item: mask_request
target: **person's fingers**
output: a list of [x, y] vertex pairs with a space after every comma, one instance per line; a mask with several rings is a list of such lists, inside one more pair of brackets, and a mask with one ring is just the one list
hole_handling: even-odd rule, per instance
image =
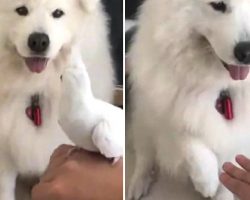
[[80, 149], [73, 154], [71, 154], [70, 159], [76, 160], [80, 162], [82, 162], [97, 163], [101, 162], [101, 163], [105, 162], [103, 163], [109, 163], [108, 159], [105, 158], [105, 157], [98, 153], [94, 152], [90, 152], [83, 149]]
[[247, 183], [249, 184], [250, 182], [250, 174], [244, 170], [237, 167], [231, 163], [225, 163], [223, 166], [223, 170], [229, 175], [234, 178]]
[[239, 155], [237, 156], [236, 157], [236, 162], [244, 169], [249, 172], [250, 172], [250, 160], [244, 156], [243, 155]]
[[49, 165], [43, 175], [40, 179], [41, 182], [50, 182], [58, 175], [59, 167], [63, 165], [67, 161], [66, 156], [67, 158], [68, 153], [71, 149], [75, 148], [75, 147], [68, 145], [61, 145], [55, 150], [50, 159], [50, 161]]
[[50, 159], [52, 160], [59, 157], [65, 156], [71, 149], [76, 148], [73, 146], [64, 144], [60, 146], [53, 152], [53, 153]]
[[48, 183], [40, 183], [34, 186], [31, 193], [32, 200], [62, 200], [69, 199], [67, 194], [68, 194], [67, 188], [65, 183], [66, 183], [64, 179], [57, 179], [59, 180]]
[[55, 200], [55, 196], [54, 193], [56, 192], [53, 192], [53, 187], [52, 189], [51, 184], [47, 183], [40, 183], [36, 185], [32, 188], [31, 197], [32, 200]]
[[237, 195], [239, 197], [243, 197], [243, 199], [245, 199], [244, 195], [248, 195], [247, 194], [249, 191], [249, 185], [236, 179], [235, 179], [229, 175], [225, 173], [222, 173], [220, 176], [220, 180], [225, 187], [233, 193]]
[[50, 163], [49, 164], [48, 169], [54, 168], [62, 165], [67, 159], [68, 155], [71, 150], [75, 148], [74, 146], [66, 145], [62, 145], [60, 146], [55, 150], [50, 159]]
[[46, 170], [42, 177], [40, 179], [40, 183], [48, 183], [53, 181], [57, 179], [57, 177], [60, 177], [61, 175], [61, 169], [57, 168], [53, 169]]

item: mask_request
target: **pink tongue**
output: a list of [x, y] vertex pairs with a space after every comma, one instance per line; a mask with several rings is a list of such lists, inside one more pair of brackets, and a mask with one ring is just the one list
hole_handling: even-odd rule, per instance
[[36, 73], [40, 73], [46, 68], [48, 60], [47, 58], [32, 57], [30, 58], [25, 58], [25, 62], [31, 72]]
[[235, 80], [245, 80], [247, 77], [249, 73], [249, 67], [245, 67], [233, 65], [228, 65], [227, 67], [229, 72], [230, 72], [231, 77]]

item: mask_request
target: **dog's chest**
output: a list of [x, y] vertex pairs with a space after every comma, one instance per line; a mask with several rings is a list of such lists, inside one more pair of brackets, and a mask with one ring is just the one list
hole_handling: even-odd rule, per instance
[[[2, 130], [9, 132], [14, 127], [16, 127], [21, 124], [31, 128], [36, 128], [38, 131], [48, 124], [50, 120], [55, 120], [56, 114], [58, 111], [58, 94], [54, 95], [49, 95], [54, 92], [50, 91], [42, 90], [44, 91], [37, 91], [37, 93], [27, 94], [21, 94], [9, 95], [5, 98], [2, 98], [0, 102], [0, 126]], [[37, 120], [40, 120], [39, 124], [37, 124]], [[41, 119], [37, 119], [38, 116]]]
[[[176, 116], [173, 122], [176, 132], [181, 132], [201, 138], [204, 142], [217, 152], [222, 152], [225, 148], [225, 152], [236, 151], [245, 152], [250, 144], [250, 90], [248, 86], [237, 86], [211, 90], [208, 89], [199, 93], [187, 93], [182, 96], [176, 105], [172, 113], [176, 112]], [[218, 104], [218, 100], [223, 100], [224, 112], [222, 112], [216, 108]], [[221, 97], [221, 93], [226, 91], [228, 93], [225, 99]], [[227, 115], [225, 112], [229, 112], [229, 118]]]
[[[226, 140], [234, 141], [240, 138], [250, 141], [250, 87], [245, 84], [235, 86], [226, 88], [224, 87], [206, 87], [197, 85], [191, 89], [187, 89], [187, 87], [178, 88], [173, 86], [172, 88], [168, 89], [166, 93], [159, 92], [160, 96], [164, 96], [168, 98], [161, 98], [149, 97], [149, 108], [144, 108], [144, 118], [149, 117], [148, 122], [152, 117], [152, 110], [155, 110], [153, 117], [156, 119], [152, 122], [154, 127], [158, 127], [164, 136], [166, 132], [172, 132], [175, 134], [183, 134], [194, 135], [200, 137], [204, 137], [204, 139], [214, 144], [219, 144], [219, 141]], [[228, 90], [230, 99], [232, 106], [233, 118], [229, 120], [224, 115], [220, 113], [216, 107], [217, 100], [223, 90]], [[145, 112], [149, 112], [146, 115]]]
[[247, 132], [250, 130], [250, 125], [249, 121], [250, 117], [250, 88], [248, 87], [234, 87], [224, 90], [220, 90], [217, 94], [217, 96], [215, 92], [213, 103], [214, 107], [210, 105], [210, 110], [214, 110], [213, 114], [215, 118], [215, 120], [220, 119], [220, 123], [222, 123], [231, 131], [235, 129], [239, 131], [240, 131], [246, 128]]
[[[56, 89], [47, 87], [43, 90], [39, 90], [35, 93], [31, 93], [30, 95], [26, 95], [19, 93], [15, 95], [11, 95], [7, 98], [2, 100], [0, 106], [0, 123], [1, 131], [0, 135], [1, 139], [1, 145], [5, 150], [15, 164], [19, 172], [23, 174], [33, 174], [41, 173], [46, 167], [50, 156], [56, 147], [63, 143], [70, 143], [58, 124], [58, 111], [60, 92]], [[38, 95], [40, 100], [36, 102], [35, 109], [39, 108], [41, 121], [39, 125], [35, 123], [31, 116], [27, 113], [27, 109], [33, 107], [33, 94]]]
[[[218, 131], [227, 132], [232, 134], [236, 131], [239, 133], [243, 133], [250, 130], [250, 125], [249, 121], [250, 117], [250, 91], [246, 88], [231, 88], [227, 89], [224, 89], [213, 91], [207, 93], [205, 92], [198, 96], [191, 96], [187, 95], [184, 99], [183, 104], [183, 108], [184, 119], [187, 124], [198, 128], [198, 130], [202, 130], [205, 126], [209, 127], [213, 126], [218, 127]], [[188, 99], [190, 101], [184, 101]], [[208, 131], [211, 128], [207, 128]]]

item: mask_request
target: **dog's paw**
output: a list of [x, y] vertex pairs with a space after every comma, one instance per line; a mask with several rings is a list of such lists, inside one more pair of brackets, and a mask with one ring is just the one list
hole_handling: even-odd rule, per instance
[[[190, 177], [194, 185], [196, 191], [200, 193], [206, 198], [211, 198], [215, 197], [216, 194], [220, 184], [219, 180], [218, 169], [218, 164], [216, 156], [207, 148], [201, 144], [197, 143], [195, 143], [191, 146], [190, 150], [190, 154], [188, 158], [188, 168]], [[205, 160], [203, 159], [206, 158]]]
[[120, 145], [118, 141], [117, 141], [113, 131], [111, 125], [108, 121], [104, 120], [97, 124], [97, 125], [94, 129], [92, 136], [92, 138], [93, 142], [100, 152], [102, 154], [107, 158], [115, 158], [115, 161], [117, 161], [116, 157], [117, 158], [118, 158], [122, 157], [123, 153], [123, 150], [122, 145]]
[[195, 179], [193, 179], [193, 183], [196, 191], [197, 191], [203, 195], [203, 197], [207, 198], [211, 198], [215, 197], [216, 194], [219, 186], [219, 181], [217, 173], [208, 173], [195, 177]]
[[145, 196], [149, 193], [150, 188], [154, 180], [152, 176], [149, 173], [148, 175], [139, 177], [133, 177], [128, 190], [128, 200], [138, 200]]
[[217, 178], [212, 179], [211, 177], [210, 180], [206, 180], [193, 182], [194, 184], [195, 190], [201, 193], [203, 197], [207, 198], [211, 198], [215, 196], [216, 194], [219, 183], [216, 179]]

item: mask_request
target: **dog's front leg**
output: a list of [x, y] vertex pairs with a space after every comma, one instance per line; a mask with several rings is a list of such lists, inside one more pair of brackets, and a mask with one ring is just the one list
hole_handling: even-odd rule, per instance
[[195, 189], [203, 195], [203, 197], [210, 198], [208, 197], [212, 198], [216, 195], [219, 185], [219, 180], [218, 176], [219, 172], [219, 168], [217, 159], [214, 153], [205, 145], [200, 141], [195, 139], [191, 140], [185, 144], [185, 155], [188, 173], [194, 185]]
[[16, 179], [17, 175], [16, 171], [12, 169], [12, 167], [5, 164], [4, 161], [0, 160], [0, 200], [15, 200], [15, 191]]

